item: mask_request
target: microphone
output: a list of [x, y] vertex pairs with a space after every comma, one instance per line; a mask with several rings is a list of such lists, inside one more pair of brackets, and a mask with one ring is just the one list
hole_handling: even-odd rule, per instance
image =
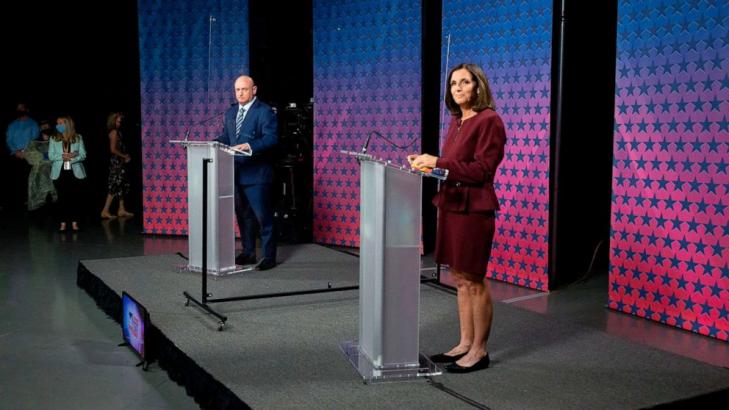
[[375, 131], [371, 131], [368, 135], [362, 147], [361, 152], [362, 154], [366, 154], [367, 152], [368, 145], [373, 134], [380, 134]]
[[372, 134], [370, 133], [367, 137], [362, 147], [361, 152], [362, 154], [366, 154], [368, 145], [370, 140], [370, 138]]
[[[185, 134], [184, 141], [188, 141], [189, 135], [192, 127], [199, 126], [203, 125], [214, 119], [219, 118], [220, 116], [224, 115], [227, 110], [227, 109], [211, 117], [205, 119], [187, 127]], [[237, 105], [238, 105], [238, 101], [230, 104], [231, 107]]]

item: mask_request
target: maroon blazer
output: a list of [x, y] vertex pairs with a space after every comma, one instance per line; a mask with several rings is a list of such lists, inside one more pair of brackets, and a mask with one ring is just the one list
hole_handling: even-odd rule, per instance
[[447, 179], [432, 201], [441, 210], [464, 213], [470, 212], [483, 213], [500, 209], [493, 184], [496, 170], [504, 155], [504, 147], [506, 138], [504, 125], [498, 114], [489, 108], [462, 122], [454, 117], [451, 121], [442, 154], [437, 160], [436, 167], [449, 170]]

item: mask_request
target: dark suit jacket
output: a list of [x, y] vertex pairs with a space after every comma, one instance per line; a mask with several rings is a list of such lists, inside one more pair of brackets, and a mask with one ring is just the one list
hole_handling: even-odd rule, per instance
[[239, 134], [236, 136], [236, 118], [240, 105], [235, 105], [226, 111], [223, 132], [216, 140], [231, 146], [247, 143], [251, 146], [253, 155], [249, 157], [241, 156], [236, 156], [235, 161], [236, 184], [241, 185], [248, 185], [268, 183], [273, 183], [273, 176], [274, 148], [278, 141], [278, 125], [276, 115], [270, 106], [260, 100], [256, 99], [247, 113]]
[[454, 212], [472, 212], [481, 213], [498, 210], [499, 206], [493, 184], [496, 169], [503, 158], [506, 135], [504, 125], [500, 117], [492, 109], [487, 109], [461, 123], [456, 117], [452, 119], [442, 153], [437, 162], [436, 167], [449, 170], [447, 179], [432, 202], [442, 210]]

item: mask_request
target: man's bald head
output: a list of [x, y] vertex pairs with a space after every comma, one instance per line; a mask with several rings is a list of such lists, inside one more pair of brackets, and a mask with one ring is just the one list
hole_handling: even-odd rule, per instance
[[234, 84], [235, 93], [237, 101], [240, 105], [244, 105], [251, 101], [256, 95], [257, 88], [253, 80], [250, 76], [242, 75], [237, 78]]

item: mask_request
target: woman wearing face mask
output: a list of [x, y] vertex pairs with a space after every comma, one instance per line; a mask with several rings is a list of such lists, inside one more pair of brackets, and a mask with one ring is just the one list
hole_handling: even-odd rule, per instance
[[58, 194], [58, 213], [60, 224], [59, 231], [66, 231], [68, 222], [71, 221], [71, 230], [79, 231], [78, 221], [80, 216], [79, 202], [81, 193], [81, 183], [86, 178], [86, 174], [83, 162], [86, 157], [86, 151], [81, 135], [76, 133], [74, 123], [71, 117], [66, 116], [57, 118], [56, 130], [57, 134], [50, 140], [48, 156], [52, 162], [51, 175]]
[[448, 265], [457, 287], [457, 299], [460, 328], [460, 342], [448, 351], [431, 357], [434, 362], [447, 363], [446, 370], [455, 373], [464, 373], [487, 368], [490, 362], [487, 345], [492, 319], [492, 303], [488, 282], [484, 281], [495, 228], [495, 212], [499, 207], [493, 184], [497, 168], [504, 155], [505, 129], [502, 120], [494, 110], [495, 106], [489, 84], [481, 68], [474, 64], [460, 64], [450, 71], [446, 96], [446, 105], [452, 116], [441, 158], [426, 154], [407, 156], [412, 168], [422, 169], [439, 168], [447, 170], [447, 178], [433, 201], [438, 208], [438, 220], [435, 259], [437, 263]]

